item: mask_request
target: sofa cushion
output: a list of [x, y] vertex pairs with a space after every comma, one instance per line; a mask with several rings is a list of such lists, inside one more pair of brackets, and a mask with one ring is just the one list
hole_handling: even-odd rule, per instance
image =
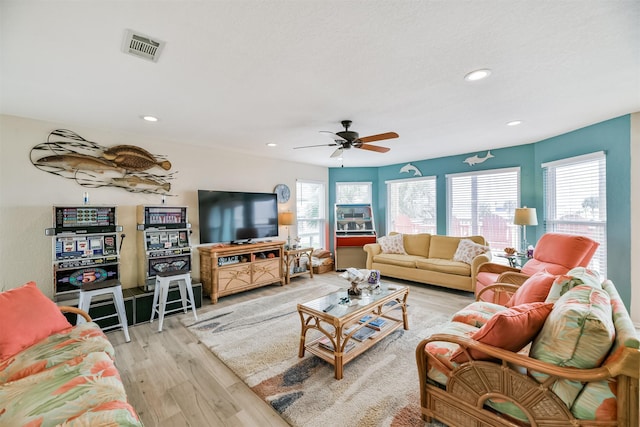
[[511, 307], [532, 302], [541, 302], [545, 301], [556, 276], [549, 273], [545, 270], [542, 270], [529, 277], [517, 290], [506, 304], [507, 307]]
[[461, 239], [458, 244], [456, 251], [452, 260], [462, 262], [467, 264], [471, 264], [473, 260], [476, 256], [480, 255], [489, 251], [491, 247], [487, 246], [478, 244], [468, 239]]
[[[451, 361], [451, 355], [459, 349], [459, 345], [451, 342], [441, 341], [435, 341], [427, 343], [424, 350], [429, 354], [451, 369], [460, 365]], [[471, 336], [479, 329], [463, 323], [455, 322], [448, 322], [437, 329], [437, 334], [449, 334], [459, 336]], [[426, 375], [431, 379], [445, 386], [448, 381], [448, 377], [446, 373], [440, 370], [436, 364], [430, 364], [430, 368]]]
[[[518, 352], [530, 342], [539, 332], [553, 307], [552, 303], [534, 302], [532, 303], [519, 305], [497, 313], [471, 337], [479, 342], [514, 352]], [[467, 354], [460, 349], [452, 355], [452, 362], [463, 363], [468, 361]], [[468, 349], [471, 357], [477, 360], [491, 360], [490, 356], [474, 349]]]
[[377, 239], [377, 242], [380, 244], [382, 252], [388, 254], [406, 254], [403, 243], [403, 234], [391, 234], [393, 235], [383, 236]]
[[[611, 349], [616, 333], [613, 321], [611, 304], [609, 295], [606, 291], [585, 285], [578, 285], [559, 298], [541, 331], [535, 339], [531, 349], [530, 356], [536, 359], [559, 366], [587, 369], [600, 366]], [[564, 380], [559, 380], [552, 387], [552, 389], [570, 408], [583, 385], [579, 382]], [[535, 372], [531, 373], [540, 383], [546, 379], [547, 375]]]
[[125, 390], [112, 360], [105, 352], [94, 352], [73, 359], [46, 370], [0, 386], [0, 426], [38, 425], [93, 426], [99, 425], [110, 426], [142, 426], [135, 411], [127, 402]]
[[604, 421], [615, 421], [617, 418], [617, 400], [616, 391], [617, 385], [616, 381], [599, 381], [586, 384], [575, 401], [571, 409], [572, 414], [578, 419], [582, 419]]
[[436, 258], [452, 260], [461, 239], [467, 239], [479, 244], [484, 244], [486, 240], [481, 236], [474, 236], [460, 237], [436, 235], [432, 235], [431, 238], [428, 258]]
[[93, 352], [104, 352], [114, 359], [114, 348], [110, 342], [97, 324], [93, 322], [87, 322], [51, 335], [0, 363], [0, 384], [20, 379], [26, 376], [31, 375], [73, 359], [79, 356]]
[[397, 266], [411, 268], [416, 268], [416, 261], [424, 259], [423, 257], [417, 256], [408, 255], [392, 254], [378, 254], [373, 257], [373, 263], [387, 264]]
[[471, 276], [471, 269], [470, 265], [466, 263], [434, 258], [427, 258], [425, 259], [418, 259], [415, 263], [417, 268], [432, 271], [469, 277]]
[[455, 313], [450, 321], [455, 322], [460, 322], [479, 328], [485, 325], [496, 313], [507, 310], [507, 307], [489, 302], [483, 301], [476, 301]]
[[0, 293], [0, 326], [0, 361], [3, 361], [52, 334], [71, 327], [69, 323], [54, 302], [49, 299], [39, 290], [34, 282], [30, 282], [22, 286]]
[[403, 234], [403, 238], [404, 248], [405, 252], [410, 255], [415, 255], [424, 257], [428, 257], [431, 238], [431, 235], [426, 233], [420, 233], [416, 234]]
[[599, 275], [596, 271], [589, 270], [583, 267], [576, 267], [565, 274], [557, 277], [550, 288], [549, 293], [546, 299], [547, 302], [554, 302], [571, 289], [579, 285], [587, 285], [597, 289], [602, 289], [601, 282]]

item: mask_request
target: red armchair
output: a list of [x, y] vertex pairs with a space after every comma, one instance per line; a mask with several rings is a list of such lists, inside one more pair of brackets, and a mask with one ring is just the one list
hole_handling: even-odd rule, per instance
[[[592, 258], [599, 245], [599, 243], [587, 237], [581, 236], [557, 233], [546, 233], [539, 240], [534, 250], [533, 257], [520, 269], [510, 267], [489, 262], [481, 264], [478, 268], [476, 275], [475, 292], [477, 299], [504, 304], [517, 287], [533, 274], [546, 269], [550, 273], [556, 275], [564, 274], [574, 267], [586, 267]], [[513, 286], [503, 286], [499, 284], [509, 284]]]

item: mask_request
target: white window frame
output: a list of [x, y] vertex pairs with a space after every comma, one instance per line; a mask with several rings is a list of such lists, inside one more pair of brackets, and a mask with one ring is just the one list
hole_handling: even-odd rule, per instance
[[[336, 182], [335, 185], [336, 192], [335, 203], [338, 204], [351, 204], [358, 203], [356, 204], [367, 203], [372, 204], [373, 192], [373, 186], [372, 182]], [[348, 195], [342, 196], [342, 188], [354, 187], [352, 186], [363, 186], [367, 187], [367, 197], [354, 199], [352, 196]]]
[[[296, 182], [296, 225], [297, 237], [301, 237], [301, 244], [304, 246], [311, 246], [315, 248], [327, 248], [326, 236], [327, 232], [327, 206], [326, 183], [322, 181], [297, 179]], [[305, 202], [301, 199], [304, 195], [299, 186], [304, 184], [317, 185], [321, 186], [321, 190], [318, 195], [319, 200], [315, 201], [318, 203], [318, 217], [304, 217], [304, 207], [300, 205]], [[304, 232], [304, 222], [314, 222], [318, 220], [318, 229], [316, 233]], [[313, 243], [316, 235], [318, 243], [317, 245]]]
[[[475, 206], [471, 208], [472, 212], [471, 222], [467, 230], [461, 229], [453, 230], [453, 214], [452, 209], [453, 197], [452, 190], [453, 192], [452, 179], [473, 176], [477, 177], [482, 176], [511, 173], [516, 173], [516, 184], [515, 182], [516, 197], [513, 208], [519, 207], [521, 202], [521, 167], [504, 168], [475, 171], [458, 173], [445, 175], [447, 186], [447, 195], [446, 199], [447, 209], [447, 235], [464, 235], [468, 236], [475, 235], [482, 235], [479, 229], [479, 216], [480, 212], [479, 208], [482, 200], [470, 200]], [[513, 225], [513, 212], [511, 211], [504, 215], [500, 215], [507, 221], [510, 232], [505, 238], [501, 245], [491, 244], [490, 238], [487, 240], [493, 251], [500, 252], [506, 247], [519, 247], [520, 233], [516, 225]]]
[[[561, 159], [540, 164], [543, 169], [544, 207], [544, 222], [545, 232], [556, 232], [585, 235], [600, 244], [588, 267], [595, 270], [604, 278], [607, 274], [607, 216], [606, 201], [607, 197], [606, 184], [606, 153], [602, 151]], [[582, 220], [578, 218], [564, 219], [557, 218], [559, 214], [557, 203], [557, 172], [559, 168], [568, 167], [591, 162], [599, 162], [598, 177], [598, 196], [599, 200], [597, 218], [586, 218]], [[589, 180], [585, 177], [575, 181], [582, 183], [577, 187], [585, 188], [584, 182]], [[572, 227], [583, 228], [588, 231], [580, 233], [571, 230]]]
[[[421, 176], [421, 177], [384, 181], [387, 187], [386, 220], [386, 227], [387, 233], [393, 231], [410, 234], [421, 233], [437, 234], [437, 177], [435, 176]], [[405, 224], [401, 225], [397, 224], [396, 218], [392, 211], [394, 208], [392, 198], [392, 193], [391, 186], [397, 184], [420, 181], [433, 185], [433, 206], [431, 210], [433, 218], [429, 220], [429, 223], [420, 223], [414, 218], [409, 218], [412, 224]]]

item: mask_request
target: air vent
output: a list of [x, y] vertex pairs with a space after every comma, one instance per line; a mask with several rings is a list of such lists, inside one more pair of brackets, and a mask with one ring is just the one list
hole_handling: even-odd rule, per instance
[[125, 30], [125, 36], [122, 47], [124, 52], [135, 56], [155, 62], [157, 62], [160, 54], [164, 46], [165, 42], [161, 41], [131, 30]]

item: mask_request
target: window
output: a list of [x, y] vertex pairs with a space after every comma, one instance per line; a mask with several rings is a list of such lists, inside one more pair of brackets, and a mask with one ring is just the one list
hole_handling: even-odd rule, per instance
[[436, 234], [437, 225], [436, 220], [436, 176], [410, 179], [387, 181], [387, 222], [386, 227], [388, 231], [394, 231], [400, 233], [425, 233]]
[[370, 203], [372, 203], [372, 182], [336, 182], [336, 204]]
[[296, 190], [297, 199], [296, 203], [297, 217], [297, 230], [300, 243], [303, 247], [325, 248], [326, 213], [325, 206], [325, 186], [324, 182], [304, 181], [299, 180], [296, 184]]
[[464, 236], [479, 235], [483, 236], [494, 250], [510, 247], [518, 247], [519, 235], [517, 226], [513, 224], [514, 210], [520, 204], [519, 182], [520, 168], [500, 169], [447, 175], [447, 234], [454, 236]]
[[603, 278], [607, 276], [607, 243], [606, 228], [607, 223], [606, 200], [606, 159], [604, 151], [542, 164], [544, 170], [545, 232], [558, 232], [585, 236], [601, 243], [588, 268], [598, 271]]

